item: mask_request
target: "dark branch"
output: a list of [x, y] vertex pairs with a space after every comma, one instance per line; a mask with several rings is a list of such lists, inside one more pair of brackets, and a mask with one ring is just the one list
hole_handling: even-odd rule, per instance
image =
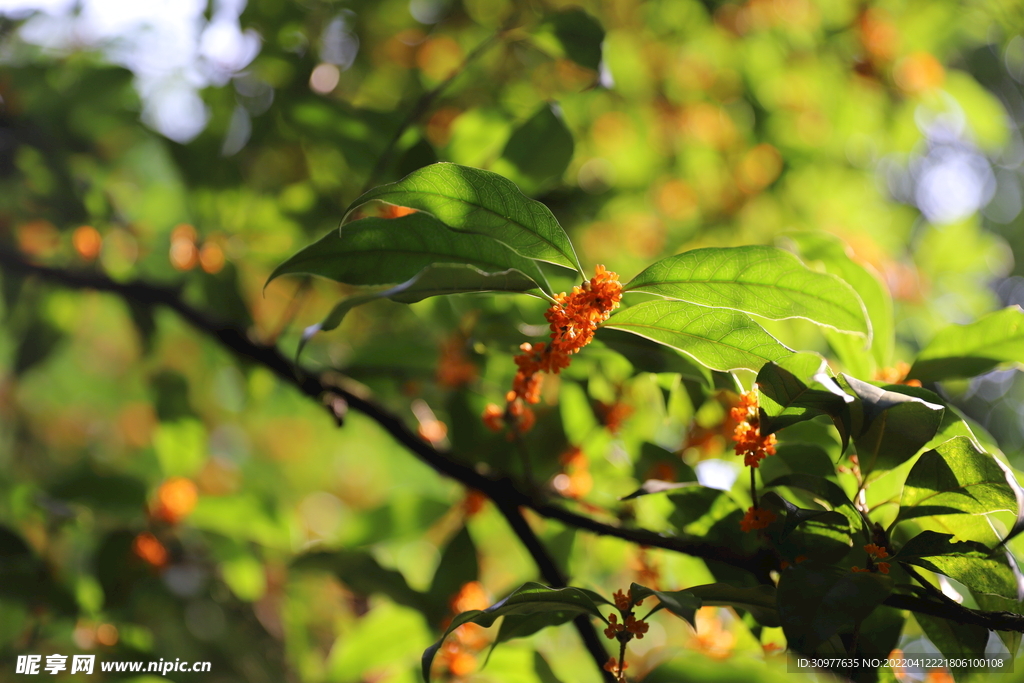
[[[88, 289], [116, 294], [126, 300], [149, 306], [164, 306], [173, 310], [200, 331], [213, 337], [239, 357], [260, 364], [305, 394], [323, 404], [332, 417], [337, 418], [332, 402], [324, 402], [322, 397], [332, 395], [342, 398], [351, 408], [368, 416], [412, 453], [439, 473], [480, 491], [496, 503], [537, 563], [545, 580], [553, 584], [556, 577], [564, 585], [564, 578], [518, 512], [519, 507], [528, 507], [545, 517], [597, 534], [615, 537], [639, 545], [662, 548], [708, 560], [722, 562], [747, 571], [764, 580], [775, 566], [775, 559], [767, 552], [752, 556], [738, 554], [732, 549], [698, 541], [663, 535], [652, 531], [607, 524], [552, 503], [534, 498], [518, 490], [511, 481], [484, 476], [472, 467], [451, 460], [411, 431], [399, 417], [368, 398], [342, 386], [333, 386], [291, 362], [277, 348], [254, 342], [239, 330], [221, 324], [184, 302], [176, 291], [138, 282], [118, 283], [102, 275], [70, 271], [28, 263], [19, 255], [0, 249], [0, 266], [10, 271], [31, 275], [74, 289]], [[885, 605], [995, 630], [1024, 632], [1024, 616], [1005, 612], [986, 612], [895, 593], [885, 601]]]

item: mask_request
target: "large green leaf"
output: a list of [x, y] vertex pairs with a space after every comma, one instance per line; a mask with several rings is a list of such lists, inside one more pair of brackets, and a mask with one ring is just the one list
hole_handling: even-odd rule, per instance
[[973, 541], [954, 542], [952, 535], [926, 530], [911, 539], [893, 556], [892, 561], [916, 565], [952, 578], [970, 587], [972, 591], [991, 594], [1013, 599], [1020, 599], [1017, 579], [1002, 550], [993, 551], [981, 543]]
[[635, 600], [645, 600], [650, 597], [656, 598], [659, 602], [648, 614], [652, 614], [662, 609], [666, 609], [673, 614], [683, 619], [696, 629], [695, 616], [696, 612], [702, 605], [701, 600], [688, 589], [673, 591], [659, 591], [636, 583], [632, 583], [629, 590], [629, 595]]
[[758, 369], [767, 362], [779, 360], [793, 353], [742, 312], [702, 306], [680, 301], [648, 301], [618, 311], [605, 323], [605, 327], [626, 331], [676, 349], [712, 370], [726, 371], [739, 368]]
[[1011, 307], [989, 314], [972, 323], [964, 325], [951, 325], [939, 331], [932, 340], [918, 355], [908, 376], [926, 382], [931, 382], [954, 378], [968, 378], [984, 373], [1003, 363], [1024, 363], [1024, 311], [1018, 306]]
[[809, 561], [789, 568], [780, 574], [777, 593], [778, 609], [789, 646], [799, 652], [808, 652], [841, 631], [852, 628], [866, 617], [888, 597], [894, 587], [891, 577], [876, 573], [857, 573], [838, 567], [822, 565]]
[[537, 287], [536, 283], [520, 271], [512, 269], [496, 272], [485, 272], [471, 264], [434, 264], [425, 268], [407, 281], [387, 289], [353, 295], [344, 299], [334, 306], [322, 322], [305, 328], [298, 347], [297, 355], [301, 354], [304, 347], [313, 336], [322, 331], [330, 331], [338, 327], [349, 311], [358, 306], [383, 298], [403, 303], [414, 303], [433, 296], [491, 291], [500, 292], [526, 292]]
[[742, 247], [696, 249], [655, 262], [624, 286], [624, 291], [643, 291], [700, 305], [731, 309], [774, 320], [801, 318], [841, 331], [870, 336], [871, 330], [864, 306], [856, 292], [846, 283], [835, 276], [810, 270], [791, 253], [769, 246], [746, 246]]
[[355, 208], [371, 200], [379, 200], [428, 212], [452, 228], [485, 234], [506, 244], [524, 256], [580, 270], [579, 262], [569, 238], [549, 209], [544, 205], [527, 197], [509, 180], [496, 173], [450, 163], [438, 163], [420, 169], [398, 181], [371, 189], [353, 202], [346, 214], [346, 220]]
[[850, 523], [846, 516], [837, 511], [822, 509], [801, 508], [774, 492], [769, 492], [762, 495], [761, 502], [771, 509], [777, 509], [785, 513], [785, 517], [781, 535], [783, 540], [793, 532], [797, 527], [813, 520], [841, 529], [845, 532], [849, 533]]
[[979, 450], [969, 438], [956, 437], [921, 455], [907, 476], [900, 503], [899, 520], [938, 514], [982, 514], [1002, 510], [1017, 511], [1017, 499], [1007, 480], [1007, 474], [999, 462], [991, 455]]
[[698, 485], [691, 485], [668, 493], [675, 509], [670, 515], [669, 519], [681, 535], [697, 538], [707, 542], [715, 543], [739, 549], [743, 546], [752, 546], [755, 542], [753, 535], [743, 533], [740, 527], [744, 512], [728, 492]]
[[[534, 582], [525, 584], [501, 601], [483, 610], [469, 610], [456, 615], [440, 639], [424, 651], [422, 659], [422, 672], [425, 681], [430, 682], [430, 670], [434, 657], [448, 635], [462, 624], [474, 623], [484, 627], [490, 627], [499, 617], [513, 615], [522, 616], [538, 614], [560, 614], [571, 618], [579, 614], [586, 614], [607, 622], [605, 617], [598, 608], [598, 603], [607, 604], [609, 603], [594, 592], [574, 587], [550, 588]], [[541, 626], [553, 624], [541, 620]], [[527, 629], [519, 628], [525, 635]]]
[[781, 486], [802, 490], [812, 494], [815, 498], [825, 502], [835, 511], [839, 512], [845, 516], [854, 530], [863, 527], [863, 520], [843, 489], [836, 483], [822, 476], [797, 472], [780, 476], [766, 480], [764, 484], [765, 488]]
[[886, 390], [848, 376], [843, 375], [846, 382], [859, 400], [863, 413], [863, 423], [852, 433], [862, 471], [866, 474], [877, 470], [894, 468], [912, 457], [933, 438], [941, 423], [944, 407], [916, 397], [901, 391], [896, 391], [897, 387]]
[[[894, 344], [894, 326], [892, 297], [887, 287], [870, 267], [856, 262], [851, 258], [852, 250], [843, 241], [831, 234], [820, 231], [800, 231], [785, 234], [785, 237], [793, 240], [799, 248], [799, 252], [805, 261], [820, 261], [825, 267], [827, 272], [837, 275], [853, 287], [865, 305], [872, 327], [872, 339], [870, 351], [877, 365], [884, 367], [891, 364]], [[844, 336], [837, 339], [840, 346], [844, 343], [853, 346], [855, 342]]]
[[813, 353], [798, 353], [764, 365], [756, 376], [759, 395], [760, 430], [762, 435], [768, 435], [793, 424], [824, 414], [839, 418], [845, 404], [854, 401], [852, 397], [841, 389], [829, 376], [827, 363], [820, 355]]
[[406, 282], [429, 266], [441, 263], [469, 264], [487, 272], [518, 270], [534, 281], [547, 293], [552, 293], [536, 262], [523, 256], [501, 242], [487, 235], [454, 230], [429, 214], [419, 212], [395, 219], [367, 218], [347, 224], [339, 231], [332, 231], [316, 242], [303, 249], [278, 266], [271, 275], [267, 283], [284, 274], [311, 274], [353, 285], [386, 285]]

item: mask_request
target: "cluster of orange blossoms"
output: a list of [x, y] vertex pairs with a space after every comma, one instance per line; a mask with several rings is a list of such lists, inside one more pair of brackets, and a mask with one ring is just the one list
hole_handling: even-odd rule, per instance
[[444, 387], [456, 389], [462, 387], [475, 381], [478, 375], [478, 368], [467, 356], [465, 348], [466, 340], [462, 334], [456, 334], [444, 341], [441, 346], [439, 360], [436, 374], [437, 382]]
[[[195, 482], [183, 477], [170, 477], [161, 484], [157, 491], [156, 500], [150, 511], [150, 519], [155, 522], [160, 522], [171, 525], [175, 525], [192, 512], [198, 501], [198, 490]], [[170, 557], [168, 550], [157, 536], [147, 531], [139, 533], [133, 541], [132, 547], [133, 553], [154, 568], [161, 569], [169, 563]]]
[[560, 456], [560, 462], [563, 467], [563, 472], [555, 476], [552, 482], [553, 487], [559, 494], [572, 499], [579, 499], [585, 496], [592, 490], [593, 480], [589, 470], [589, 460], [579, 447], [572, 446]]
[[512, 390], [506, 394], [506, 406], [504, 410], [495, 404], [488, 404], [483, 415], [483, 422], [494, 431], [501, 431], [506, 424], [512, 427], [512, 436], [525, 433], [533, 426], [535, 419], [532, 412], [524, 403], [535, 404], [539, 402], [543, 376], [542, 372], [557, 374], [570, 364], [572, 355], [591, 342], [599, 324], [605, 321], [619, 304], [622, 296], [622, 287], [617, 274], [606, 270], [603, 265], [597, 265], [594, 277], [580, 286], [576, 286], [570, 294], [560, 293], [554, 297], [556, 302], [544, 313], [552, 334], [550, 343], [524, 344], [519, 347], [523, 353], [514, 357], [518, 369], [513, 381]]
[[890, 563], [884, 562], [875, 562], [873, 561], [888, 558], [888, 551], [883, 547], [872, 543], [864, 546], [864, 549], [867, 553], [870, 559], [868, 568], [852, 567], [852, 571], [857, 572], [872, 572], [876, 571], [883, 574], [888, 574], [890, 570]]
[[760, 435], [757, 390], [753, 389], [741, 395], [738, 404], [730, 410], [730, 417], [738, 423], [732, 437], [736, 443], [735, 450], [736, 454], [744, 456], [744, 465], [755, 468], [759, 467], [759, 461], [770, 455], [775, 454], [776, 437], [773, 433], [765, 437]]
[[874, 379], [880, 381], [890, 384], [900, 384], [910, 386], [918, 387], [922, 386], [920, 380], [914, 379], [906, 380], [911, 368], [907, 362], [900, 361], [893, 367], [889, 367], [878, 369], [874, 374]]
[[[436, 666], [455, 677], [465, 676], [475, 670], [477, 662], [476, 653], [486, 648], [490, 643], [484, 628], [476, 624], [468, 623], [460, 626], [452, 633], [453, 637], [447, 641], [439, 653]], [[459, 592], [449, 601], [453, 616], [468, 610], [481, 610], [487, 608], [490, 603], [489, 597], [480, 582], [472, 581], [463, 585]], [[451, 619], [441, 626], [446, 628]]]
[[624, 622], [619, 624], [617, 615], [611, 614], [608, 619], [610, 625], [603, 631], [608, 639], [617, 639], [621, 633], [628, 633], [630, 638], [635, 637], [641, 640], [649, 629], [649, 624], [642, 620], [637, 620], [632, 613], [632, 607], [641, 605], [644, 600], [634, 600], [630, 591], [625, 594], [620, 589], [613, 596], [616, 607], [624, 616]]
[[777, 519], [776, 515], [769, 510], [750, 506], [740, 523], [741, 531], [748, 532], [755, 530], [765, 529]]

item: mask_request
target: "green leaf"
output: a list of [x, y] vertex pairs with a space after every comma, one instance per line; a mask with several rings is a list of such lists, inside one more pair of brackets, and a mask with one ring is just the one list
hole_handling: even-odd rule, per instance
[[703, 486], [691, 486], [671, 492], [670, 499], [676, 509], [669, 516], [670, 521], [682, 535], [699, 538], [703, 541], [728, 545], [738, 549], [742, 545], [754, 544], [753, 536], [743, 533], [740, 528], [740, 522], [743, 517], [744, 512], [728, 492]]
[[761, 585], [753, 587], [739, 587], [723, 583], [714, 583], [692, 587], [686, 590], [699, 598], [703, 606], [728, 606], [745, 610], [751, 613], [758, 622], [767, 627], [778, 627], [780, 624], [776, 601], [776, 590], [774, 586], [766, 585]]
[[351, 309], [378, 299], [386, 298], [402, 303], [414, 303], [433, 296], [490, 291], [507, 292], [525, 292], [537, 288], [537, 283], [520, 271], [513, 269], [496, 272], [485, 272], [470, 264], [434, 264], [427, 267], [405, 282], [384, 290], [359, 294], [347, 298], [337, 303], [322, 322], [305, 328], [301, 337], [296, 356], [300, 355], [305, 346], [314, 335], [322, 331], [330, 331], [338, 327]]
[[838, 418], [845, 404], [854, 401], [852, 397], [841, 389], [829, 376], [827, 363], [820, 355], [812, 353], [796, 353], [779, 361], [765, 364], [758, 373], [756, 382], [759, 392], [760, 431], [762, 435], [768, 435], [793, 424], [825, 414]]
[[844, 515], [855, 530], [862, 527], [862, 519], [843, 489], [838, 484], [821, 476], [806, 474], [797, 472], [776, 477], [765, 482], [763, 486], [768, 487], [784, 486], [803, 490], [813, 494], [816, 498], [825, 502], [834, 510]]
[[783, 629], [790, 647], [799, 652], [808, 652], [840, 632], [852, 628], [866, 617], [892, 593], [893, 581], [889, 576], [876, 573], [858, 573], [838, 567], [821, 565], [808, 561], [789, 568], [780, 574], [777, 593], [778, 607]]
[[403, 575], [396, 570], [384, 568], [369, 553], [349, 550], [337, 550], [335, 551], [319, 551], [305, 554], [298, 557], [292, 562], [292, 568], [298, 570], [315, 569], [334, 573], [340, 580], [354, 591], [366, 595], [382, 593], [398, 604], [413, 608], [426, 614], [431, 613], [424, 594], [409, 587]]
[[523, 176], [539, 186], [549, 180], [561, 178], [572, 158], [574, 149], [574, 141], [571, 133], [565, 123], [559, 108], [551, 103], [544, 103], [535, 114], [512, 133], [502, 153], [502, 157], [511, 163]]
[[[938, 618], [919, 613], [914, 613], [914, 617], [926, 636], [939, 650], [942, 654], [952, 659], [969, 661], [969, 657], [984, 657], [988, 641], [989, 631], [983, 627], [972, 625], [959, 624], [951, 620]], [[958, 668], [952, 670], [954, 677], [968, 673], [970, 668]]]
[[921, 455], [907, 476], [900, 503], [899, 520], [938, 514], [984, 514], [1000, 510], [1016, 511], [1018, 504], [1014, 492], [1008, 484], [1007, 473], [995, 457], [980, 450], [967, 437], [956, 437]]
[[484, 627], [490, 627], [499, 617], [513, 615], [523, 616], [543, 613], [586, 614], [593, 616], [607, 623], [607, 620], [598, 608], [598, 603], [609, 604], [607, 600], [593, 592], [574, 587], [556, 588], [549, 588], [537, 583], [530, 582], [525, 584], [501, 601], [484, 610], [469, 610], [456, 615], [440, 639], [424, 651], [422, 659], [422, 673], [425, 681], [430, 682], [430, 670], [434, 657], [448, 635], [457, 628], [466, 623], [474, 623]]
[[[805, 261], [821, 261], [827, 272], [837, 275], [852, 286], [863, 302], [871, 322], [872, 330], [871, 355], [878, 366], [885, 367], [891, 365], [894, 345], [894, 318], [892, 298], [888, 288], [870, 266], [860, 264], [851, 259], [852, 251], [847, 244], [833, 235], [820, 231], [802, 231], [785, 234], [786, 238], [792, 239], [798, 246], [801, 255]], [[839, 337], [839, 344], [853, 342], [847, 337]], [[845, 366], [849, 364], [840, 354]]]
[[713, 382], [710, 370], [706, 367], [695, 362], [689, 357], [678, 353], [663, 345], [633, 334], [604, 327], [596, 340], [625, 357], [637, 372], [666, 373], [675, 373], [697, 381], [710, 388]]
[[676, 349], [710, 369], [724, 371], [741, 368], [757, 370], [767, 362], [779, 360], [791, 354], [791, 350], [784, 346], [747, 316], [739, 312], [702, 306], [680, 301], [649, 301], [625, 308], [612, 315], [603, 327], [626, 331]]
[[345, 225], [340, 232], [332, 231], [316, 242], [306, 247], [277, 267], [268, 279], [268, 283], [283, 274], [311, 274], [353, 285], [383, 285], [407, 282], [428, 267], [441, 263], [469, 264], [487, 272], [494, 272], [512, 269], [519, 270], [550, 295], [551, 291], [536, 262], [519, 254], [501, 242], [486, 235], [454, 230], [427, 213], [420, 212], [394, 219], [367, 218]]
[[649, 612], [648, 616], [662, 609], [666, 609], [673, 614], [683, 619], [695, 628], [695, 613], [702, 605], [702, 601], [688, 589], [667, 592], [655, 590], [636, 583], [631, 583], [629, 595], [635, 600], [645, 600], [650, 597], [656, 598], [660, 603]]
[[931, 382], [955, 378], [968, 378], [984, 373], [1004, 363], [1024, 363], [1024, 311], [1018, 306], [1011, 307], [989, 314], [972, 323], [964, 325], [951, 325], [939, 331], [932, 340], [918, 355], [907, 377]]
[[546, 660], [540, 652], [534, 651], [534, 671], [539, 683], [562, 683], [554, 673]]
[[762, 461], [759, 470], [763, 482], [769, 482], [778, 477], [795, 473], [814, 475], [827, 478], [835, 476], [835, 467], [826, 450], [817, 444], [784, 442], [776, 445], [776, 454]]
[[669, 492], [689, 487], [700, 486], [700, 484], [694, 481], [676, 482], [670, 482], [652, 479], [644, 481], [640, 488], [633, 492], [621, 498], [622, 501], [630, 500], [652, 494]]
[[347, 211], [343, 224], [357, 207], [371, 200], [379, 200], [428, 212], [451, 228], [485, 234], [506, 244], [523, 256], [580, 270], [579, 262], [569, 238], [549, 209], [541, 203], [526, 197], [513, 182], [493, 172], [450, 163], [438, 163], [418, 170], [398, 181], [371, 189], [353, 202]]
[[843, 375], [848, 385], [860, 401], [863, 409], [863, 423], [858, 433], [854, 431], [854, 438], [861, 469], [865, 474], [881, 469], [892, 469], [912, 457], [933, 438], [941, 423], [944, 407], [896, 390], [899, 386], [886, 390], [848, 376]]
[[931, 571], [946, 575], [970, 587], [972, 591], [991, 594], [1019, 600], [1018, 582], [1002, 551], [993, 551], [981, 543], [973, 541], [954, 542], [952, 535], [926, 530], [909, 540], [892, 558], [892, 562], [903, 562], [919, 566]]
[[599, 71], [602, 58], [602, 45], [605, 36], [605, 32], [599, 21], [582, 9], [577, 7], [552, 14], [548, 20], [567, 57], [581, 66], [595, 71]]
[[476, 547], [470, 535], [467, 527], [463, 526], [452, 538], [444, 549], [427, 595], [433, 604], [435, 621], [439, 621], [444, 615], [452, 598], [459, 592], [463, 585], [478, 578], [479, 566]]
[[742, 247], [696, 249], [658, 261], [643, 271], [623, 287], [625, 291], [643, 291], [704, 306], [730, 309], [774, 320], [802, 318], [826, 327], [870, 337], [871, 329], [863, 304], [855, 291], [837, 276], [811, 271], [791, 253], [769, 246], [746, 246]]
[[772, 491], [763, 495], [761, 500], [769, 506], [785, 512], [785, 519], [781, 535], [782, 541], [801, 525], [811, 520], [841, 528], [848, 533], [850, 526], [848, 518], [839, 512], [830, 510], [801, 508]]

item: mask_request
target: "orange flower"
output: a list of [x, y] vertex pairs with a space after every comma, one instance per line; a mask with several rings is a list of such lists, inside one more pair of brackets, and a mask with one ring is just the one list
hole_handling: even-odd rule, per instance
[[616, 607], [623, 612], [628, 612], [634, 606], [638, 606], [643, 603], [643, 599], [633, 601], [632, 591], [630, 590], [625, 593], [619, 589], [613, 596]]
[[471, 517], [479, 513], [483, 508], [487, 501], [487, 497], [482, 493], [476, 490], [469, 490], [462, 502], [463, 509], [467, 517]]
[[884, 562], [880, 562], [876, 564], [877, 572], [884, 574], [889, 574], [890, 568], [890, 563]]
[[467, 358], [465, 350], [465, 339], [461, 334], [456, 334], [445, 341], [442, 345], [437, 370], [437, 382], [443, 386], [450, 388], [459, 388], [472, 382], [477, 378], [478, 372], [477, 366]]
[[[616, 273], [607, 271], [603, 266], [599, 265], [593, 278], [574, 288], [571, 294], [561, 293], [553, 298], [557, 301], [544, 313], [552, 332], [550, 343], [523, 343], [520, 347], [522, 353], [513, 357], [517, 367], [511, 390], [506, 397], [506, 403], [511, 404], [519, 399], [531, 404], [539, 403], [543, 377], [542, 373], [557, 374], [570, 364], [570, 356], [578, 351], [592, 340], [598, 325], [609, 317], [611, 312], [618, 306], [622, 296], [622, 288]], [[533, 426], [531, 417], [526, 423], [517, 425], [518, 434], [524, 433]], [[492, 428], [493, 420], [489, 423], [485, 412], [485, 422]]]
[[503, 430], [504, 426], [504, 411], [497, 405], [492, 403], [486, 406], [482, 416], [483, 422], [487, 428], [495, 432], [499, 432]]
[[132, 548], [134, 553], [146, 562], [154, 567], [160, 568], [166, 565], [168, 561], [168, 552], [161, 542], [152, 534], [147, 532], [143, 532], [136, 536], [133, 542]]
[[[608, 661], [604, 664], [603, 669], [609, 672], [615, 673], [619, 671], [619, 664], [618, 660], [614, 657], [610, 657]], [[629, 664], [624, 662], [622, 665], [622, 670], [625, 670], [629, 668]]]
[[631, 633], [638, 639], [642, 639], [649, 629], [649, 624], [642, 620], [638, 620], [632, 615], [626, 617], [624, 625], [625, 626], [625, 630]]
[[731, 438], [736, 442], [735, 453], [744, 456], [744, 465], [755, 468], [759, 467], [759, 461], [770, 455], [775, 454], [776, 438], [774, 434], [762, 437], [760, 433], [757, 393], [755, 389], [741, 395], [738, 404], [730, 410], [730, 417], [738, 423]]
[[885, 548], [872, 543], [864, 546], [864, 549], [868, 555], [875, 559], [883, 559], [889, 556]]
[[741, 530], [745, 532], [767, 528], [773, 522], [777, 519], [776, 515], [769, 510], [751, 507], [747, 511], [740, 523]]
[[618, 633], [625, 631], [626, 625], [618, 623], [617, 615], [613, 614], [609, 615], [609, 626], [603, 631], [607, 638], [611, 639], [615, 639]]
[[629, 417], [633, 412], [633, 408], [623, 403], [606, 404], [599, 401], [596, 406], [598, 415], [602, 424], [607, 428], [610, 433], [617, 434], [622, 426], [623, 421]]
[[412, 208], [385, 203], [381, 209], [381, 218], [391, 219], [403, 217], [417, 212], [417, 210]]
[[196, 505], [198, 498], [197, 486], [191, 480], [181, 477], [170, 477], [162, 483], [157, 492], [157, 506], [153, 513], [156, 518], [171, 524], [175, 524], [192, 512]]
[[889, 367], [878, 369], [874, 374], [874, 379], [880, 381], [890, 384], [900, 384], [908, 386], [920, 387], [922, 385], [920, 381], [916, 379], [906, 380], [911, 368], [907, 362], [900, 361], [893, 367]]

